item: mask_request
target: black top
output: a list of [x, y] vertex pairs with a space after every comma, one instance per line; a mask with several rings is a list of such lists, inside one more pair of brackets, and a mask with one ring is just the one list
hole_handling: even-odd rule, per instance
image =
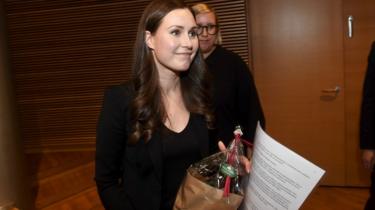
[[197, 137], [194, 132], [192, 124], [196, 124], [196, 121], [190, 118], [195, 118], [193, 114], [189, 119], [188, 123], [184, 130], [179, 133], [174, 132], [166, 128], [163, 137], [163, 161], [164, 165], [163, 174], [164, 174], [162, 184], [162, 207], [161, 209], [165, 210], [172, 209], [177, 192], [182, 181], [186, 174], [186, 169], [193, 163], [197, 162], [202, 158], [199, 151], [199, 142], [197, 142]]
[[[106, 90], [102, 107], [99, 118], [97, 130], [95, 173], [95, 179], [98, 190], [99, 196], [106, 210], [161, 210], [162, 191], [164, 180], [172, 176], [166, 174], [174, 164], [165, 159], [163, 151], [163, 141], [170, 141], [162, 135], [161, 129], [157, 130], [147, 142], [141, 139], [134, 145], [127, 142], [131, 125], [129, 114], [129, 105], [134, 98], [135, 92], [132, 84], [130, 83], [124, 85], [116, 86]], [[196, 114], [190, 114], [189, 125], [186, 129], [189, 130], [184, 138], [190, 138], [189, 135], [194, 135], [190, 140], [195, 142], [195, 146], [190, 145], [189, 153], [190, 149], [195, 150], [192, 154], [192, 160], [183, 158], [182, 166], [178, 173], [184, 174], [188, 163], [196, 158], [195, 154], [198, 153], [200, 158], [208, 155], [208, 130], [203, 116]], [[174, 189], [178, 188], [177, 182], [182, 178], [176, 178], [175, 183], [167, 188]], [[179, 148], [175, 148], [175, 152], [183, 152]], [[172, 138], [169, 140], [181, 140]], [[171, 148], [167, 151], [174, 151]]]
[[363, 91], [363, 95], [361, 112], [360, 129], [360, 145], [361, 149], [370, 149], [375, 150], [375, 42], [373, 42], [372, 47], [370, 53], [368, 57], [368, 63], [367, 70], [364, 82]]
[[246, 63], [242, 60], [240, 56], [218, 45], [215, 50], [205, 59], [209, 70], [212, 75], [213, 79], [215, 115], [216, 117], [216, 130], [210, 134], [211, 144], [216, 144], [211, 146], [211, 148], [217, 148], [216, 143], [218, 139], [223, 140], [226, 144], [233, 139], [233, 132], [236, 125], [240, 125], [244, 134], [243, 138], [253, 141], [253, 139], [257, 123], [259, 120], [264, 129], [265, 123], [264, 116], [253, 78]]

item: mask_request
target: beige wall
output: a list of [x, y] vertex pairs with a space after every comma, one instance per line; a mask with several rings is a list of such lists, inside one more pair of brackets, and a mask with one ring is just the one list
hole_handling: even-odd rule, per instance
[[27, 176], [25, 168], [21, 139], [17, 127], [16, 116], [16, 112], [13, 94], [12, 93], [12, 89], [10, 69], [7, 58], [7, 46], [5, 29], [4, 25], [5, 14], [4, 16], [2, 1], [0, 1], [0, 209], [9, 202], [14, 203], [16, 207], [27, 210], [32, 209], [30, 199], [31, 198], [30, 185], [26, 178]]

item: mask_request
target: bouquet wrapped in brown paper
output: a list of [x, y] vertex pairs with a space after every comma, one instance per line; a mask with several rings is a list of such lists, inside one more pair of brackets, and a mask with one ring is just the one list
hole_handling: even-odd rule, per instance
[[173, 210], [203, 210], [236, 210], [241, 204], [243, 197], [243, 191], [240, 186], [240, 176], [243, 172], [243, 169], [240, 163], [240, 159], [243, 154], [243, 146], [240, 138], [242, 134], [241, 130], [239, 128], [234, 132], [235, 137], [228, 147], [227, 151], [214, 154], [198, 162], [193, 164], [188, 168], [186, 177], [181, 185], [177, 194]]

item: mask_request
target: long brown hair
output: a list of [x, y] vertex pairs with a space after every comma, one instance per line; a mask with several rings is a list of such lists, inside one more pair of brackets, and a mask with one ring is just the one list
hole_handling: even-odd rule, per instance
[[[180, 0], [154, 0], [145, 9], [139, 23], [138, 28], [134, 51], [133, 68], [133, 81], [136, 94], [130, 108], [130, 114], [132, 126], [129, 142], [135, 143], [142, 138], [147, 142], [155, 131], [163, 122], [166, 118], [166, 113], [164, 105], [162, 101], [158, 72], [151, 52], [145, 42], [145, 31], [155, 33], [166, 15], [173, 10], [178, 9], [190, 8]], [[213, 117], [210, 107], [209, 84], [207, 80], [207, 72], [202, 54], [198, 51], [191, 64], [189, 69], [181, 74], [181, 86], [184, 102], [187, 108], [190, 112], [199, 114], [204, 116], [208, 128], [211, 128]]]

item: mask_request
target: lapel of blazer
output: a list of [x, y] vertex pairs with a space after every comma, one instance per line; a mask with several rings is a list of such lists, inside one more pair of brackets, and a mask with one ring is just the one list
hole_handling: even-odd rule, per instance
[[161, 184], [162, 170], [163, 166], [162, 162], [162, 146], [160, 134], [159, 132], [155, 132], [153, 135], [153, 136], [147, 144], [147, 148], [151, 161], [153, 164], [156, 175], [160, 182]]
[[[137, 164], [142, 172], [147, 173], [154, 168], [157, 178], [161, 184], [162, 168], [162, 146], [159, 132], [155, 132], [149, 142], [145, 143], [142, 138], [137, 144], [137, 149], [136, 160]], [[133, 83], [129, 82], [129, 84], [124, 85], [125, 91], [130, 99], [129, 101], [134, 99], [136, 93], [134, 89]], [[126, 118], [128, 123], [127, 126], [127, 131], [131, 130], [130, 109], [126, 113]], [[152, 168], [150, 167], [151, 163], [153, 166]]]
[[195, 121], [191, 124], [194, 125], [193, 130], [196, 131], [197, 139], [195, 140], [199, 145], [202, 158], [206, 157], [208, 155], [209, 151], [209, 142], [208, 131], [207, 126], [203, 117], [193, 114], [191, 114], [192, 119], [190, 119]]

